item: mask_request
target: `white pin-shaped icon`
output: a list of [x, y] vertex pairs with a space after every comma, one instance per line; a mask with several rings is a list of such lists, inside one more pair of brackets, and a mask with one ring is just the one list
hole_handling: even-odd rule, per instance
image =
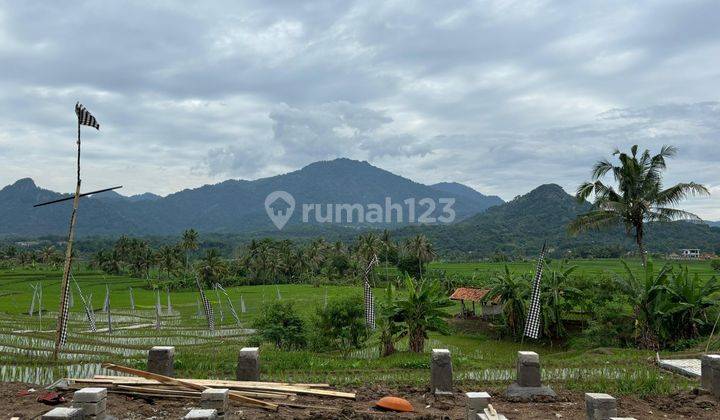
[[295, 207], [295, 201], [293, 196], [289, 193], [285, 191], [273, 191], [265, 198], [265, 208], [269, 217], [275, 226], [280, 230], [285, 226], [293, 214]]

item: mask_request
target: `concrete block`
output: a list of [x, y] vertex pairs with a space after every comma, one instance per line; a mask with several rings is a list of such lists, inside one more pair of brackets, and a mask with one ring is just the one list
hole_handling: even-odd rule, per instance
[[451, 356], [450, 351], [446, 349], [433, 349], [431, 355], [431, 392], [436, 393], [452, 393], [453, 389], [453, 374]]
[[612, 417], [608, 420], [638, 420], [632, 417]]
[[465, 394], [468, 400], [467, 407], [467, 420], [477, 420], [477, 413], [482, 413], [484, 409], [488, 407], [491, 397], [489, 393], [485, 392], [468, 392]]
[[65, 407], [57, 407], [44, 414], [41, 418], [43, 420], [56, 420], [60, 419], [71, 420], [83, 420], [84, 417], [82, 409], [77, 408]]
[[613, 417], [617, 417], [617, 403], [615, 398], [607, 394], [601, 393], [585, 393], [586, 411], [587, 420], [607, 420]]
[[103, 414], [106, 410], [107, 402], [107, 398], [97, 402], [81, 402], [73, 401], [73, 407], [83, 409], [84, 415], [96, 415]]
[[102, 414], [106, 411], [107, 403], [107, 398], [98, 402], [93, 403], [73, 402], [73, 407], [83, 409], [84, 415], [97, 415]]
[[540, 359], [538, 353], [527, 351], [518, 351], [517, 367], [517, 382], [520, 387], [541, 387]]
[[712, 369], [713, 365], [720, 365], [720, 355], [716, 354], [710, 354], [708, 355], [703, 355], [701, 359], [701, 387], [709, 391], [712, 391]]
[[175, 347], [169, 346], [155, 346], [150, 349], [148, 353], [148, 371], [166, 376], [173, 377], [175, 376], [174, 369], [174, 359]]
[[189, 411], [183, 418], [185, 420], [214, 420], [218, 419], [218, 415], [216, 410], [212, 409], [198, 409], [196, 408]]
[[238, 356], [238, 361], [236, 375], [236, 379], [239, 381], [259, 381], [260, 375], [259, 352], [259, 348], [255, 347], [247, 347], [241, 349]]
[[75, 391], [73, 394], [73, 402], [85, 403], [89, 403], [98, 402], [107, 398], [107, 388], [92, 387], [88, 387]]
[[218, 414], [223, 414], [228, 411], [229, 401], [229, 389], [214, 389], [210, 388], [202, 392], [201, 397], [201, 408], [208, 409], [213, 409], [217, 410]]

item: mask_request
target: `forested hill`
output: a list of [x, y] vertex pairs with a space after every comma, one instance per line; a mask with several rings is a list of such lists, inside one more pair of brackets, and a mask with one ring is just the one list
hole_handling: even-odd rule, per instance
[[[181, 191], [163, 198], [149, 193], [127, 198], [113, 192], [82, 199], [78, 219], [78, 236], [118, 236], [122, 234], [139, 236], [156, 235], [174, 235], [192, 227], [203, 233], [242, 234], [276, 229], [266, 213], [265, 198], [273, 191], [288, 191], [294, 198], [297, 206], [286, 228], [299, 227], [302, 223], [302, 204], [359, 204], [366, 208], [371, 202], [384, 205], [387, 197], [394, 203], [402, 203], [407, 199], [420, 200], [427, 197], [438, 203], [440, 198], [456, 198], [455, 207], [458, 220], [472, 216], [502, 202], [498, 197], [488, 197], [462, 184], [446, 183], [429, 186], [415, 182], [364, 162], [347, 159], [315, 162], [294, 172], [252, 181], [232, 180]], [[30, 237], [66, 234], [71, 206], [70, 202], [33, 209], [33, 204], [62, 197], [62, 194], [40, 188], [30, 179], [23, 179], [0, 190], [0, 236]], [[344, 223], [352, 227], [358, 227], [357, 218], [354, 223]], [[383, 227], [395, 228], [403, 224], [391, 224]], [[310, 217], [310, 226], [316, 220]]]
[[[555, 255], [574, 255], [617, 256], [634, 250], [634, 243], [620, 226], [615, 229], [580, 234], [574, 237], [567, 233], [567, 225], [577, 215], [590, 209], [590, 203], [580, 203], [556, 184], [547, 184], [504, 204], [490, 208], [485, 212], [453, 225], [441, 226], [407, 227], [397, 231], [395, 236], [406, 237], [419, 233], [426, 234], [442, 255], [471, 259], [490, 256], [497, 253], [512, 256], [537, 254], [546, 239]], [[697, 223], [675, 222], [671, 223], [650, 223], [647, 228], [647, 247], [650, 252], [671, 252], [681, 248], [699, 248], [705, 251], [720, 253], [720, 228]]]

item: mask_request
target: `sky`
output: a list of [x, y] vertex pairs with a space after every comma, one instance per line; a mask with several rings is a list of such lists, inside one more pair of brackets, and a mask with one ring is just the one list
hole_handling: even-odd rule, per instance
[[102, 130], [83, 129], [83, 190], [122, 185], [125, 196], [148, 191], [162, 195], [231, 178], [254, 179], [292, 171], [316, 161], [344, 157], [362, 160], [424, 184], [453, 180], [508, 200], [545, 183], [557, 183], [571, 193], [590, 176], [592, 164], [634, 144], [657, 152], [665, 143], [679, 147], [679, 154], [669, 162], [665, 183], [693, 181], [707, 185], [713, 196], [686, 200], [681, 206], [709, 220], [720, 220], [720, 5], [715, 1], [358, 1], [155, 1], [20, 2], [0, 0], [0, 186], [30, 176], [40, 186], [65, 193], [74, 190], [75, 102], [80, 100], [98, 119]]

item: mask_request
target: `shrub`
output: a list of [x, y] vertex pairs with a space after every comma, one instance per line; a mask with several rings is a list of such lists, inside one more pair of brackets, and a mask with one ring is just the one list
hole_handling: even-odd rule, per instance
[[362, 296], [346, 296], [329, 302], [326, 308], [318, 308], [316, 312], [317, 318], [314, 324], [313, 339], [313, 346], [318, 348], [347, 350], [361, 347], [368, 337], [368, 332], [365, 322], [364, 304]]
[[710, 264], [711, 268], [715, 271], [720, 272], [720, 258], [717, 258], [712, 260], [711, 259]]
[[285, 302], [280, 301], [274, 302], [263, 308], [261, 314], [253, 323], [253, 328], [257, 329], [254, 339], [259, 342], [270, 342], [274, 343], [276, 348], [288, 350], [304, 348], [307, 344], [305, 332], [305, 325], [302, 319], [297, 313], [292, 302]]

